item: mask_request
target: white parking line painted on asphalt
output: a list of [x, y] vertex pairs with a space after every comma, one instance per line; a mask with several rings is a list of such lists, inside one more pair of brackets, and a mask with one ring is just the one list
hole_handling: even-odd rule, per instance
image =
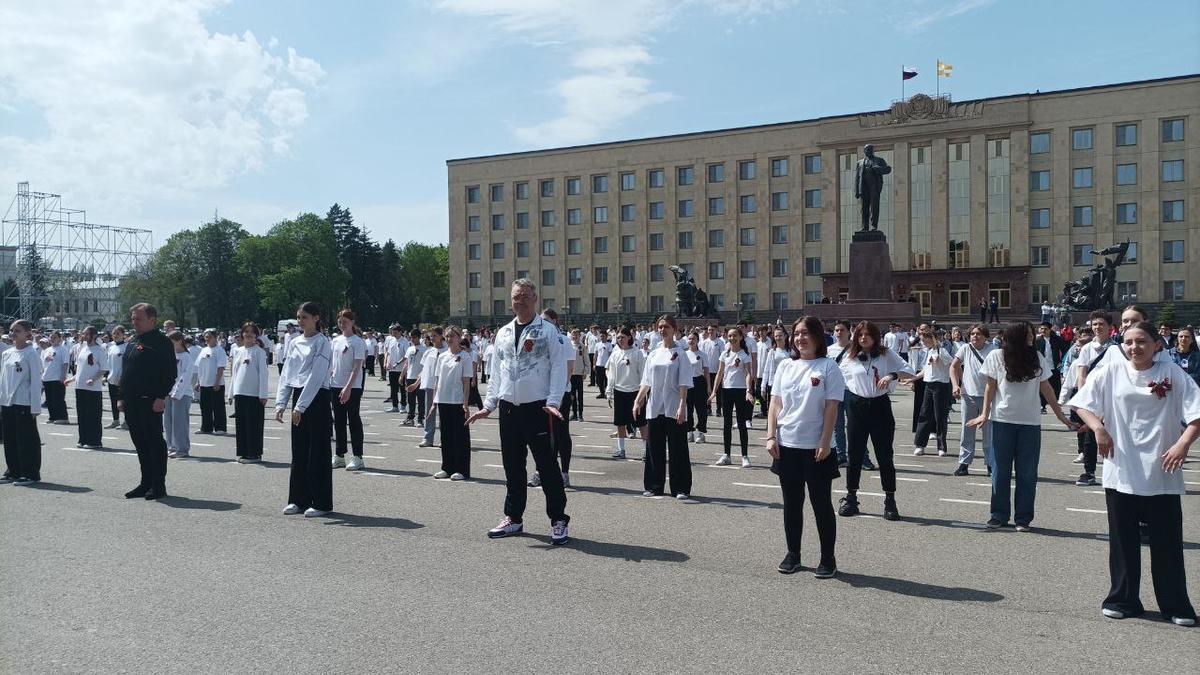
[[568, 473], [574, 474], [597, 475], [606, 475], [605, 472], [590, 471], [584, 470], [579, 470], [571, 469]]
[[400, 477], [393, 474], [389, 474], [377, 472], [365, 471], [359, 470], [361, 471], [356, 472], [361, 475], [381, 476], [384, 477], [398, 478]]
[[103, 436], [102, 439], [105, 440], [121, 440], [117, 437]]
[[1103, 514], [1107, 514], [1107, 510], [1086, 509], [1067, 507], [1066, 510], [1068, 511], [1084, 513]]
[[915, 468], [924, 468], [924, 465], [919, 464], [915, 464], [897, 463], [894, 462], [894, 466], [898, 467]]
[[367, 435], [380, 435], [379, 432], [368, 432], [364, 431], [364, 434]]
[[377, 459], [387, 459], [387, 457], [381, 456], [363, 455], [364, 458]]
[[281, 437], [267, 436], [264, 435], [263, 438], [269, 440], [282, 440]]
[[[912, 478], [906, 477], [896, 476], [896, 480], [900, 481], [919, 482], [928, 482], [929, 479], [923, 478]], [[871, 474], [874, 478], [882, 480], [882, 477], [876, 474]]]
[[67, 448], [61, 448], [65, 450], [71, 450], [85, 452], [101, 452], [102, 454], [106, 454], [128, 456], [136, 456], [136, 452], [116, 451], [111, 450], [99, 451], [86, 448], [80, 448], [71, 447]]
[[49, 435], [68, 437], [73, 436], [73, 434], [57, 432], [49, 432], [48, 436]]
[[419, 462], [440, 464], [442, 460], [428, 459], [423, 459], [419, 458], [415, 460], [415, 461]]
[[780, 489], [780, 485], [767, 484], [747, 483], [735, 482], [731, 485], [747, 487], [767, 488]]
[[[862, 495], [878, 497], [885, 497], [884, 493], [879, 493], [869, 492], [860, 490], [855, 494]], [[833, 490], [832, 492], [840, 494], [847, 494], [847, 490]]]
[[941, 498], [938, 500], [943, 502], [960, 503], [969, 504], [984, 505], [990, 505], [990, 501], [970, 500], [947, 498]]
[[1185, 484], [1190, 485], [1200, 485], [1200, 481], [1184, 481]]
[[593, 448], [608, 449], [614, 446], [608, 445], [599, 445], [589, 444], [573, 443], [573, 447], [582, 447]]
[[[991, 487], [991, 483], [965, 483], [968, 485], [984, 487]], [[1010, 490], [1015, 490], [1016, 488], [1015, 483], [1010, 484]]]

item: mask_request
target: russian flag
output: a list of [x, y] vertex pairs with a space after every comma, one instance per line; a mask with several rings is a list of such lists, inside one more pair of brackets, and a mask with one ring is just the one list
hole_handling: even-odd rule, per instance
[[902, 80], [908, 80], [914, 78], [918, 75], [918, 71], [914, 68], [910, 67], [902, 67]]

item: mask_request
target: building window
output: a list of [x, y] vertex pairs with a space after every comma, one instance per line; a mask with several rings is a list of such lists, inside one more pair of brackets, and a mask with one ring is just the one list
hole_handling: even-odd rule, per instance
[[743, 279], [752, 279], [756, 277], [756, 260], [744, 260], [739, 262], [739, 276]]
[[568, 268], [568, 285], [582, 285], [582, 268], [576, 268]]
[[597, 224], [603, 224], [608, 222], [608, 211], [607, 206], [597, 206], [593, 208], [593, 222]]
[[652, 264], [650, 267], [650, 281], [655, 282], [660, 282], [664, 280], [665, 274], [665, 266], [662, 264]]
[[468, 274], [468, 287], [474, 289], [481, 288], [481, 273], [477, 272], [472, 272]]
[[567, 240], [568, 255], [582, 255], [582, 240], [578, 238], [572, 238]]
[[989, 298], [995, 298], [1000, 309], [1011, 309], [1011, 289], [1009, 283], [1005, 282], [1003, 283], [993, 283], [989, 284], [988, 295]]
[[804, 202], [805, 208], [822, 208], [822, 195], [820, 189], [813, 189], [804, 191]]
[[1163, 241], [1162, 246], [1163, 251], [1162, 260], [1163, 263], [1175, 263], [1184, 261], [1184, 241], [1180, 240]]
[[504, 214], [491, 214], [491, 230], [496, 231], [504, 230], [505, 226], [504, 219]]
[[481, 248], [479, 244], [468, 244], [468, 260], [480, 260], [481, 256]]
[[822, 272], [821, 259], [820, 257], [805, 257], [805, 276], [820, 276]]
[[636, 218], [636, 204], [622, 204], [620, 207], [620, 216], [621, 222], [633, 222]]
[[753, 180], [756, 176], [756, 162], [752, 160], [738, 162], [739, 179], [744, 181]]
[[555, 286], [555, 269], [543, 269], [541, 273], [541, 285], [545, 287]]
[[1035, 208], [1030, 210], [1030, 229], [1046, 229], [1050, 227], [1050, 210], [1047, 208]]
[[772, 244], [786, 244], [788, 240], [788, 225], [773, 225], [771, 228], [771, 240]]
[[554, 227], [556, 223], [556, 212], [552, 210], [545, 210], [541, 212], [540, 221], [542, 227]]
[[1137, 124], [1123, 124], [1116, 126], [1116, 138], [1115, 142], [1117, 146], [1133, 146], [1137, 144]]
[[708, 215], [724, 215], [725, 211], [724, 201], [724, 197], [710, 197], [708, 200]]
[[466, 197], [467, 203], [474, 204], [479, 203], [480, 199], [480, 190], [479, 186], [468, 186], [466, 189]]
[[526, 258], [530, 256], [530, 241], [518, 241], [516, 245], [516, 256], [519, 258]]
[[490, 196], [490, 202], [502, 202], [504, 198], [504, 188], [503, 184], [494, 184], [489, 186]]
[[739, 228], [739, 246], [754, 246], [756, 238], [756, 230], [752, 227]]
[[492, 313], [495, 316], [502, 316], [507, 314], [506, 300], [493, 300]]
[[1073, 187], [1077, 189], [1084, 188], [1092, 188], [1093, 171], [1092, 167], [1081, 167], [1073, 170]]
[[566, 179], [567, 189], [568, 196], [581, 195], [581, 178], [577, 177], [571, 177]]
[[481, 316], [481, 301], [477, 300], [472, 300], [468, 302], [468, 316]]
[[[621, 281], [624, 283], [630, 283], [635, 281], [635, 266], [629, 265], [621, 267]], [[628, 311], [632, 311], [632, 305], [628, 303], [624, 303]]]
[[682, 186], [692, 185], [694, 182], [694, 167], [690, 166], [677, 168], [677, 185]]
[[1185, 213], [1183, 200], [1171, 200], [1162, 202], [1162, 222], [1180, 222], [1184, 220]]
[[1049, 284], [1031, 284], [1030, 289], [1031, 296], [1030, 299], [1031, 304], [1039, 305], [1050, 301], [1050, 297]]
[[518, 212], [516, 215], [516, 225], [517, 229], [529, 229], [530, 225], [529, 214], [528, 212]]
[[1050, 190], [1050, 170], [1030, 171], [1030, 192], [1044, 192]]
[[472, 215], [467, 217], [467, 226], [469, 232], [475, 232], [480, 231], [480, 217], [476, 215]]
[[714, 293], [709, 295], [710, 300], [712, 307], [718, 310], [725, 310], [724, 295], [722, 294]]
[[608, 284], [608, 267], [594, 267], [594, 278], [593, 283], [597, 285]]
[[662, 250], [664, 249], [664, 233], [649, 233], [649, 249], [653, 251]]
[[501, 288], [505, 287], [505, 271], [493, 271], [493, 277], [492, 284], [493, 288]]
[[593, 249], [593, 253], [607, 253], [608, 249], [608, 240], [607, 236], [598, 236], [594, 238]]
[[1093, 147], [1093, 128], [1081, 128], [1072, 130], [1072, 150], [1091, 150]]
[[772, 310], [788, 310], [788, 294], [785, 292], [774, 292], [772, 295]]
[[620, 173], [620, 186], [622, 191], [633, 191], [636, 187], [636, 181], [635, 174], [631, 172]]
[[1135, 185], [1137, 182], [1137, 163], [1129, 163], [1127, 164], [1118, 164], [1116, 168], [1116, 185]]
[[1116, 208], [1117, 224], [1137, 224], [1137, 203], [1118, 203]]
[[771, 160], [771, 177], [786, 177], [788, 174], [788, 158], [777, 158]]
[[788, 258], [779, 258], [777, 259], [772, 259], [772, 269], [771, 267], [772, 277], [779, 278], [788, 277]]
[[654, 295], [650, 297], [650, 311], [656, 314], [664, 312], [664, 296], [658, 295]]
[[739, 209], [742, 214], [756, 213], [756, 202], [755, 195], [751, 194], [752, 195], [743, 195], [739, 197]]
[[1136, 263], [1138, 257], [1137, 242], [1130, 241], [1127, 249], [1125, 261], [1127, 263]]
[[660, 220], [664, 218], [664, 203], [660, 201], [649, 203], [649, 220]]
[[636, 245], [636, 235], [621, 235], [621, 252], [631, 252], [635, 251]]
[[742, 305], [741, 310], [744, 311], [751, 311], [756, 309], [756, 295], [753, 293], [742, 293], [739, 297]]
[[1030, 134], [1030, 154], [1045, 154], [1050, 152], [1050, 132], [1036, 132]]
[[518, 200], [525, 200], [529, 199], [529, 186], [528, 182], [519, 182], [515, 184], [515, 198]]
[[636, 300], [635, 296], [622, 296], [622, 310], [627, 313], [632, 313], [636, 312]]
[[1116, 297], [1123, 303], [1132, 301], [1136, 299], [1138, 291], [1137, 281], [1124, 281], [1116, 283]]
[[1179, 182], [1184, 180], [1184, 164], [1183, 160], [1167, 160], [1162, 162], [1162, 182]]
[[820, 174], [822, 170], [822, 162], [821, 155], [817, 154], [813, 154], [804, 156], [804, 174]]
[[505, 254], [505, 246], [503, 242], [492, 243], [492, 259], [503, 259]]
[[805, 223], [805, 242], [817, 242], [821, 241], [821, 223]]
[[708, 231], [707, 238], [709, 248], [723, 248], [725, 244], [724, 229], [713, 229]]
[[774, 192], [771, 196], [771, 207], [773, 211], [787, 210], [789, 207], [789, 192]]
[[592, 176], [592, 193], [597, 194], [608, 193], [608, 176], [602, 174]]
[[554, 196], [555, 181], [552, 179], [544, 179], [539, 182], [541, 198], [549, 198]]
[[683, 199], [678, 200], [677, 213], [681, 218], [694, 216], [694, 201], [691, 199]]
[[1175, 142], [1184, 140], [1184, 119], [1169, 119], [1162, 121], [1162, 142]]
[[1048, 267], [1050, 263], [1049, 246], [1031, 246], [1030, 253], [1030, 267]]
[[1072, 264], [1075, 266], [1089, 266], [1093, 264], [1092, 248], [1090, 244], [1076, 244], [1072, 246]]
[[725, 177], [724, 172], [724, 163], [716, 163], [707, 165], [707, 183], [719, 183], [724, 182]]
[[805, 291], [804, 300], [806, 305], [811, 305], [820, 304], [822, 298], [821, 291]]
[[1175, 281], [1163, 281], [1163, 301], [1180, 301], [1184, 300], [1185, 283], [1180, 279]]
[[662, 188], [665, 184], [665, 173], [663, 169], [649, 169], [647, 176], [647, 183], [650, 188]]
[[582, 221], [581, 209], [577, 208], [567, 209], [567, 225], [580, 225]]
[[725, 266], [724, 262], [718, 262], [709, 262], [708, 269], [708, 276], [709, 280], [717, 280], [724, 279], [725, 275]]
[[542, 240], [542, 256], [555, 256], [557, 243], [555, 240]]
[[678, 249], [683, 250], [691, 249], [693, 241], [692, 232], [690, 231], [679, 231], [677, 237], [678, 245]]
[[1093, 223], [1091, 206], [1077, 206], [1073, 208], [1073, 226], [1078, 227], [1090, 227]]

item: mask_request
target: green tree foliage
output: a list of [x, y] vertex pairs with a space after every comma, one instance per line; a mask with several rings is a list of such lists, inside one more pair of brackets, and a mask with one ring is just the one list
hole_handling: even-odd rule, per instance
[[316, 301], [328, 315], [323, 318], [330, 319], [343, 302], [347, 274], [339, 264], [337, 242], [333, 227], [328, 221], [311, 212], [276, 224], [262, 237], [247, 237], [237, 251], [237, 264], [240, 270], [257, 281], [259, 311], [263, 321], [272, 325], [279, 319], [293, 316], [299, 304], [305, 301]]

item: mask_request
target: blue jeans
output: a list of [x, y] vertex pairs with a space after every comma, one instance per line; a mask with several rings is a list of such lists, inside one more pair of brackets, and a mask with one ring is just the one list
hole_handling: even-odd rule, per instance
[[1015, 470], [1016, 488], [1012, 500], [1015, 504], [1014, 522], [1019, 525], [1029, 525], [1033, 519], [1040, 452], [1040, 425], [1026, 425], [992, 421], [993, 467], [991, 498], [991, 518], [1002, 523], [1008, 523], [1010, 514], [1010, 484]]

